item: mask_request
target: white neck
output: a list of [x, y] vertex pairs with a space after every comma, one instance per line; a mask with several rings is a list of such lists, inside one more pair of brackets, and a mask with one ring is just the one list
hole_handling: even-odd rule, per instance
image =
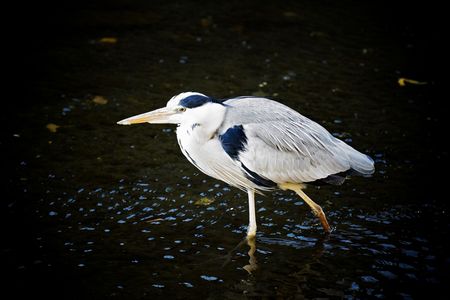
[[191, 109], [185, 112], [185, 115], [180, 125], [180, 127], [191, 131], [194, 137], [199, 141], [206, 141], [212, 138], [222, 123], [225, 116], [226, 111], [226, 107], [220, 104], [216, 103], [208, 103], [199, 107]]

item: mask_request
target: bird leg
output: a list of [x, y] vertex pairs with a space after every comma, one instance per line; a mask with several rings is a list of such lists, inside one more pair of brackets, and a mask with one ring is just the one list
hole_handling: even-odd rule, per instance
[[313, 212], [319, 219], [324, 229], [327, 233], [331, 233], [331, 229], [328, 223], [325, 215], [321, 207], [317, 204], [303, 192], [304, 185], [300, 184], [289, 183], [286, 183], [278, 185], [281, 189], [285, 190], [289, 189], [295, 192], [309, 205]]
[[251, 238], [256, 236], [256, 232], [257, 228], [256, 219], [255, 200], [255, 194], [254, 190], [248, 189], [248, 193], [249, 209], [249, 224], [247, 234], [247, 239]]

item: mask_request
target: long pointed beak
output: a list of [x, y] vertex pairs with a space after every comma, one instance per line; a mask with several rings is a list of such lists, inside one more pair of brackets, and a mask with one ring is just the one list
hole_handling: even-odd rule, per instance
[[153, 111], [141, 114], [127, 118], [117, 122], [117, 124], [122, 125], [128, 125], [142, 123], [170, 123], [169, 119], [170, 115], [171, 117], [175, 112], [164, 107]]

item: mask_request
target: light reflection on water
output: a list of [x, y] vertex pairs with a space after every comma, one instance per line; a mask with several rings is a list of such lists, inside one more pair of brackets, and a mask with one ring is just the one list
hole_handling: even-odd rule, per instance
[[[107, 262], [151, 274], [148, 278], [148, 285], [156, 289], [172, 289], [174, 282], [173, 274], [177, 273], [178, 286], [186, 288], [196, 287], [204, 282], [227, 285], [233, 293], [242, 294], [242, 287], [232, 286], [237, 279], [247, 280], [246, 272], [254, 278], [250, 286], [246, 286], [245, 295], [267, 294], [266, 281], [277, 282], [280, 288], [287, 288], [292, 285], [302, 286], [307, 295], [343, 296], [356, 295], [383, 296], [386, 291], [383, 286], [389, 286], [400, 280], [405, 287], [420, 280], [438, 283], [438, 278], [432, 274], [439, 266], [428, 239], [412, 231], [396, 232], [390, 226], [400, 222], [414, 220], [416, 212], [400, 207], [394, 207], [370, 213], [359, 209], [338, 205], [342, 195], [329, 193], [330, 189], [318, 189], [310, 191], [323, 197], [333, 197], [324, 206], [335, 229], [330, 236], [324, 235], [316, 219], [304, 205], [294, 205], [298, 199], [292, 194], [277, 192], [257, 199], [258, 207], [259, 230], [256, 242], [244, 240], [238, 244], [246, 232], [247, 210], [245, 195], [232, 191], [223, 184], [207, 179], [202, 189], [207, 192], [196, 192], [191, 188], [181, 188], [190, 177], [182, 176], [176, 189], [155, 187], [142, 181], [127, 183], [121, 179], [115, 187], [79, 187], [72, 193], [47, 190], [47, 194], [56, 201], [43, 202], [36, 216], [53, 225], [50, 231], [66, 238], [57, 241], [63, 249], [60, 254], [69, 268], [93, 269], [109, 272], [111, 267], [99, 268], [99, 264]], [[141, 289], [139, 285], [123, 277], [124, 281], [119, 284], [120, 290]], [[309, 283], [318, 281], [322, 282], [322, 277], [333, 283], [325, 288], [311, 289]], [[197, 199], [204, 196], [214, 198], [214, 202], [206, 206], [194, 205]], [[49, 258], [42, 257], [34, 261], [34, 265], [56, 264]], [[353, 184], [346, 188], [359, 197], [360, 193]], [[44, 248], [46, 237], [36, 238]], [[34, 267], [26, 264], [16, 267], [25, 270]], [[344, 265], [339, 262], [349, 260]], [[364, 181], [357, 181], [357, 186]]]

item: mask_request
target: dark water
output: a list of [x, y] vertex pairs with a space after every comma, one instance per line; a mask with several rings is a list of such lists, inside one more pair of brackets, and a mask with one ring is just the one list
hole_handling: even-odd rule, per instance
[[[14, 94], [1, 117], [3, 127], [1, 139], [3, 180], [1, 257], [4, 293], [74, 299], [87, 298], [210, 298], [214, 299], [267, 298], [397, 299], [446, 298], [450, 263], [449, 246], [449, 216], [445, 180], [437, 171], [447, 168], [448, 150], [439, 142], [445, 138], [445, 98], [438, 94], [441, 33], [438, 20], [424, 21], [438, 9], [409, 5], [386, 6], [381, 3], [364, 6], [356, 1], [313, 3], [292, 1], [282, 3], [232, 1], [222, 6], [208, 2], [197, 4], [153, 2], [97, 1], [93, 4], [76, 4], [45, 10], [38, 6], [24, 12], [25, 35], [15, 35], [11, 41], [16, 47], [11, 75]], [[341, 186], [310, 187], [306, 192], [323, 207], [335, 231], [327, 237], [306, 205], [292, 193], [278, 192], [257, 197], [258, 234], [254, 245], [244, 241], [248, 219], [246, 194], [203, 175], [184, 159], [177, 146], [173, 127], [164, 125], [123, 127], [114, 123], [123, 118], [160, 107], [176, 93], [193, 90], [217, 97], [263, 95], [279, 100], [324, 125], [335, 135], [376, 159], [376, 172], [372, 178], [353, 178]], [[404, 76], [428, 84], [399, 86], [397, 80]], [[101, 43], [102, 37], [115, 37], [117, 43]], [[206, 206], [197, 202], [205, 197], [214, 202]], [[47, 128], [47, 124], [57, 124], [56, 133]]]

